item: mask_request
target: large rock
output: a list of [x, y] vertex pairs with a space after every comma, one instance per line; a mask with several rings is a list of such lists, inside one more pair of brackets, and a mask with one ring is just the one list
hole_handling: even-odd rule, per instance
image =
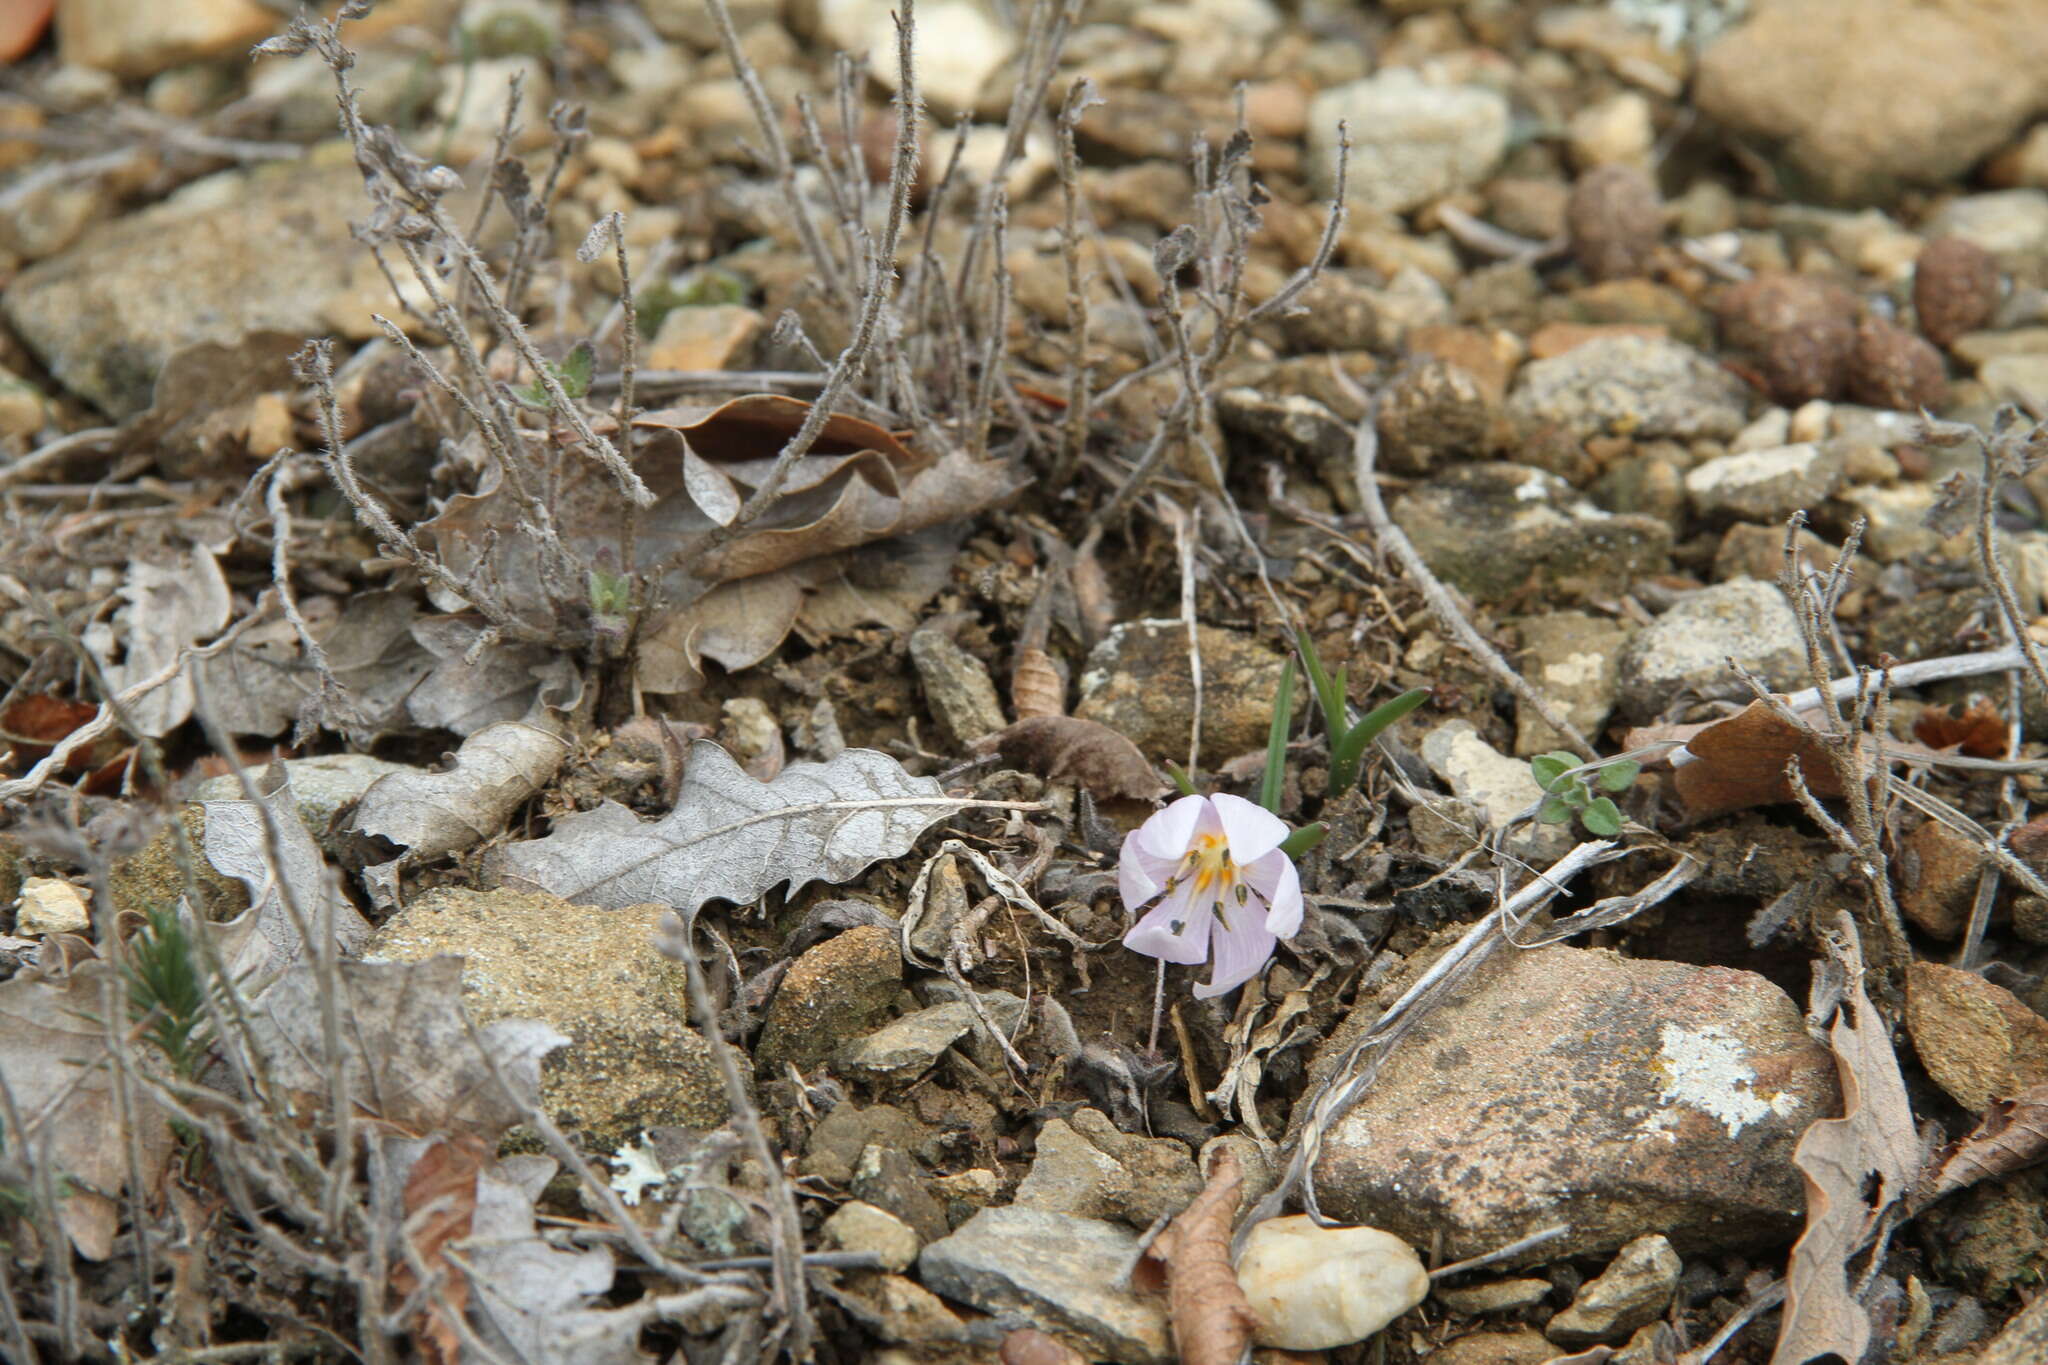
[[1347, 120], [1351, 142], [1346, 187], [1347, 201], [1383, 212], [1405, 212], [1482, 181], [1498, 164], [1506, 148], [1509, 129], [1509, 104], [1498, 92], [1480, 86], [1428, 84], [1411, 69], [1397, 68], [1320, 92], [1311, 103], [1308, 119], [1308, 154], [1316, 192], [1326, 198], [1335, 191], [1336, 123]]
[[1699, 106], [1713, 118], [1737, 133], [1777, 145], [1801, 187], [1845, 203], [1890, 199], [1903, 185], [1948, 182], [2019, 131], [2029, 117], [2048, 107], [2048, 28], [2037, 5], [1995, 0], [1774, 0], [1702, 54], [1695, 90]]
[[6, 320], [64, 385], [116, 419], [148, 409], [158, 374], [169, 357], [201, 341], [231, 344], [256, 331], [363, 338], [377, 333], [371, 312], [399, 312], [368, 251], [350, 237], [350, 220], [368, 217], [362, 179], [352, 162], [312, 164], [220, 175], [195, 183], [163, 203], [107, 223], [62, 253], [22, 270], [0, 299]]
[[1670, 339], [1611, 335], [1588, 341], [1554, 357], [1523, 366], [1508, 400], [1509, 415], [1530, 426], [1553, 425], [1575, 436], [1624, 435], [1641, 441], [1657, 437], [1729, 439], [1744, 427], [1749, 394], [1742, 381], [1689, 346]]
[[[1542, 1260], [1607, 1252], [1655, 1231], [1683, 1252], [1779, 1243], [1798, 1230], [1804, 1206], [1802, 1179], [1790, 1161], [1794, 1144], [1811, 1120], [1838, 1115], [1841, 1101], [1830, 1054], [1807, 1036], [1800, 1009], [1761, 976], [1736, 970], [1621, 958], [1612, 952], [1555, 946], [1532, 951], [1502, 949], [1389, 1055], [1372, 1090], [1326, 1134], [1315, 1182], [1322, 1208], [1333, 1218], [1378, 1226], [1419, 1244], [1440, 1235], [1445, 1259], [1475, 1255], [1562, 1221], [1572, 1230], [1531, 1255]], [[1353, 1029], [1347, 1024], [1327, 1047], [1341, 1050]]]
[[[1019, 30], [998, 15], [993, 7], [978, 0], [941, 0], [919, 7], [916, 13], [915, 67], [920, 96], [950, 113], [970, 112], [982, 100], [1015, 50]], [[890, 0], [814, 0], [815, 32], [820, 41], [867, 61], [870, 76], [892, 90], [898, 82], [897, 33]]]
[[128, 77], [148, 76], [186, 62], [242, 51], [281, 26], [281, 16], [256, 0], [67, 0], [57, 8], [56, 24], [60, 54], [64, 63], [95, 68]]
[[1732, 454], [1710, 459], [1687, 472], [1685, 485], [1694, 509], [1701, 517], [1782, 523], [1793, 511], [1815, 509], [1839, 487], [1843, 478], [1843, 456], [1835, 446], [1805, 442]]
[[1172, 1359], [1162, 1298], [1123, 1292], [1114, 1287], [1137, 1252], [1136, 1235], [1110, 1224], [1041, 1210], [1006, 1207], [984, 1209], [952, 1234], [924, 1248], [918, 1262], [922, 1283], [947, 1298], [1073, 1339], [1094, 1359], [1161, 1365]]
[[464, 1002], [479, 1025], [504, 1017], [539, 1018], [570, 1038], [570, 1045], [551, 1054], [542, 1065], [542, 1104], [556, 1124], [580, 1136], [589, 1151], [610, 1151], [648, 1127], [715, 1128], [729, 1115], [727, 1096], [708, 1045], [689, 1025], [685, 974], [653, 947], [654, 926], [669, 907], [651, 904], [610, 910], [576, 905], [544, 893], [442, 889], [421, 894], [379, 929], [367, 947], [366, 958], [419, 962], [444, 953], [462, 955]]
[[[1186, 759], [1196, 706], [1186, 625], [1178, 620], [1144, 620], [1116, 626], [1090, 655], [1080, 683], [1081, 700], [1074, 714], [1109, 726], [1131, 739], [1153, 761]], [[1265, 745], [1284, 658], [1247, 634], [1202, 625], [1196, 634], [1202, 657], [1201, 763], [1209, 768]]]
[[1458, 465], [1397, 499], [1389, 512], [1437, 576], [1481, 602], [1502, 602], [1530, 592], [1546, 602], [1625, 593], [1640, 577], [1666, 570], [1673, 538], [1668, 523], [1648, 515], [1612, 515], [1593, 506], [1555, 475], [1528, 465], [1489, 462]]
[[1803, 680], [1808, 663], [1796, 615], [1778, 587], [1749, 579], [1739, 578], [1683, 595], [1655, 621], [1635, 634], [1621, 654], [1617, 710], [1626, 720], [1646, 722], [1686, 691], [1705, 697], [1747, 698], [1751, 694], [1728, 663], [1729, 658], [1762, 677], [1774, 690], [1789, 690]]

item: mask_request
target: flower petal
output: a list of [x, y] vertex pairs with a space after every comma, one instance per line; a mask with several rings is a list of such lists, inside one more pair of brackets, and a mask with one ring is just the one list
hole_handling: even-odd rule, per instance
[[1219, 794], [1211, 798], [1229, 843], [1231, 859], [1241, 867], [1247, 866], [1275, 850], [1289, 835], [1289, 826], [1275, 815], [1252, 802], [1229, 794]]
[[1140, 953], [1183, 965], [1200, 964], [1209, 954], [1209, 929], [1213, 916], [1207, 902], [1195, 903], [1191, 884], [1182, 884], [1127, 932], [1122, 941], [1127, 948]]
[[1138, 839], [1138, 832], [1134, 831], [1125, 840], [1121, 850], [1118, 869], [1119, 892], [1126, 908], [1135, 912], [1160, 893], [1177, 866], [1178, 859], [1158, 856], [1142, 847]]
[[1299, 929], [1303, 920], [1304, 904], [1297, 870], [1291, 859], [1277, 849], [1244, 870], [1243, 880], [1268, 907], [1264, 920], [1266, 929], [1280, 938], [1291, 938]]
[[1185, 853], [1204, 824], [1216, 821], [1209, 798], [1198, 795], [1181, 797], [1146, 820], [1131, 837], [1147, 852], [1177, 862]]
[[1219, 920], [1211, 936], [1213, 959], [1210, 981], [1195, 986], [1193, 993], [1198, 998], [1211, 998], [1234, 988], [1256, 976], [1272, 956], [1277, 941], [1263, 921], [1264, 917], [1242, 911], [1230, 917], [1230, 926], [1227, 930]]

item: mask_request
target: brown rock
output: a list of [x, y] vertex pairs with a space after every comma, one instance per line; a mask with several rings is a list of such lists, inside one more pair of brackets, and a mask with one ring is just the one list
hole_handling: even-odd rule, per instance
[[894, 934], [878, 926], [862, 924], [806, 951], [789, 968], [767, 1008], [756, 1054], [757, 1065], [766, 1073], [780, 1074], [785, 1061], [805, 1071], [820, 1065], [843, 1041], [867, 1033], [886, 1021], [900, 992], [902, 962]]
[[1804, 187], [1827, 199], [1868, 202], [1890, 198], [1905, 184], [1943, 182], [1962, 173], [2017, 132], [2048, 98], [2048, 30], [2034, 5], [1988, 0], [1927, 3], [1922, 0], [1783, 0], [1751, 6], [1751, 17], [1703, 52], [1693, 93], [1702, 112], [1725, 128], [1776, 147]]
[[1403, 340], [1404, 350], [1412, 357], [1442, 361], [1469, 372], [1488, 402], [1496, 405], [1504, 399], [1524, 347], [1510, 332], [1448, 325], [1429, 324], [1410, 328]]
[[1545, 1337], [1530, 1328], [1513, 1331], [1476, 1333], [1462, 1336], [1432, 1351], [1424, 1358], [1423, 1365], [1541, 1365], [1558, 1355], [1557, 1349]]
[[1612, 337], [1633, 337], [1655, 340], [1667, 339], [1669, 333], [1665, 326], [1653, 324], [1591, 324], [1564, 322], [1553, 322], [1542, 325], [1528, 340], [1529, 354], [1532, 360], [1548, 359], [1567, 352], [1589, 342]]
[[1959, 939], [1968, 921], [1985, 855], [1974, 841], [1934, 820], [1927, 820], [1904, 839], [1899, 858], [1899, 902], [1906, 917], [1924, 931], [1942, 940]]
[[1439, 459], [1483, 453], [1495, 411], [1475, 378], [1463, 367], [1428, 359], [1409, 363], [1393, 378], [1383, 398], [1377, 420], [1387, 467], [1401, 473], [1426, 474]]
[[655, 370], [722, 370], [743, 359], [747, 349], [761, 333], [765, 324], [760, 314], [752, 309], [731, 304], [674, 308], [667, 313], [641, 361], [644, 368]]
[[[1195, 698], [1185, 624], [1177, 620], [1137, 621], [1118, 626], [1091, 654], [1081, 681], [1082, 699], [1074, 714], [1120, 731], [1153, 760], [1185, 761], [1193, 720]], [[1211, 767], [1264, 746], [1284, 659], [1252, 636], [1203, 625], [1198, 632], [1203, 672], [1200, 762]]]
[[1923, 247], [1914, 265], [1913, 300], [1921, 331], [1934, 344], [1946, 349], [1960, 336], [1988, 325], [1999, 303], [1999, 274], [1996, 259], [1979, 245], [1963, 237], [1950, 235], [1935, 238]]
[[1572, 189], [1566, 209], [1567, 228], [1574, 257], [1592, 280], [1607, 280], [1642, 276], [1663, 230], [1663, 208], [1655, 185], [1643, 171], [1620, 163], [1596, 167], [1579, 177]]
[[1858, 328], [1849, 367], [1848, 392], [1853, 399], [1871, 406], [1906, 411], [1938, 408], [1947, 396], [1946, 368], [1940, 353], [1926, 341], [1887, 321], [1867, 317]]
[[2048, 1080], [2048, 1022], [2006, 990], [1967, 971], [1918, 960], [1908, 967], [1905, 1020], [1915, 1048], [1929, 1075], [1964, 1108], [1981, 1113], [1995, 1098], [2008, 1097]]
[[58, 45], [64, 62], [136, 77], [151, 75], [182, 63], [244, 50], [277, 28], [280, 17], [255, 0], [68, 0], [57, 8]]
[[[1804, 1209], [1803, 1181], [1789, 1158], [1807, 1124], [1840, 1111], [1833, 1060], [1806, 1033], [1801, 1012], [1779, 988], [1749, 972], [1620, 957], [1608, 951], [1551, 947], [1497, 955], [1389, 1055], [1372, 1090], [1326, 1134], [1315, 1182], [1324, 1211], [1341, 1220], [1365, 1222], [1422, 1243], [1440, 1235], [1445, 1257], [1472, 1255], [1560, 1221], [1572, 1226], [1565, 1240], [1545, 1243], [1537, 1259], [1596, 1254], [1658, 1231], [1682, 1252], [1774, 1241], [1797, 1230]], [[1358, 1024], [1346, 1021], [1318, 1061], [1340, 1053]]]

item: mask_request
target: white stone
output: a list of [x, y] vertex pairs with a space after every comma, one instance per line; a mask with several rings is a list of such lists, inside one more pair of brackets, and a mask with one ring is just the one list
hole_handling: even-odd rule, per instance
[[1978, 373], [1980, 379], [1990, 391], [1994, 401], [2016, 403], [2031, 411], [2048, 411], [2048, 363], [2048, 354], [1999, 356], [1982, 364]]
[[1734, 436], [1729, 445], [1730, 452], [1738, 454], [1786, 445], [1790, 439], [1791, 421], [1792, 414], [1785, 408], [1772, 407], [1753, 420]]
[[1310, 167], [1319, 196], [1334, 191], [1337, 122], [1347, 121], [1352, 145], [1347, 176], [1347, 199], [1382, 212], [1405, 212], [1482, 181], [1497, 166], [1506, 149], [1509, 127], [1508, 102], [1498, 92], [1477, 85], [1427, 85], [1413, 70], [1398, 68], [1321, 92], [1311, 103], [1308, 136]]
[[1964, 237], [1997, 257], [2019, 257], [2048, 250], [2048, 190], [2022, 188], [1963, 196], [1946, 204], [1924, 228], [1928, 237], [1950, 234]]
[[[914, 56], [919, 93], [930, 103], [952, 113], [973, 110], [1016, 49], [1015, 31], [999, 22], [985, 5], [974, 0], [943, 0], [917, 7]], [[869, 74], [892, 91], [898, 82], [897, 37], [892, 0], [822, 0], [816, 12], [820, 38], [868, 61]]]
[[1332, 1349], [1365, 1340], [1422, 1300], [1429, 1288], [1428, 1274], [1413, 1249], [1397, 1236], [1369, 1227], [1321, 1228], [1306, 1214], [1267, 1219], [1252, 1230], [1237, 1269], [1237, 1278], [1258, 1322], [1256, 1343], [1270, 1348], [1307, 1351]]
[[1704, 516], [1722, 514], [1750, 520], [1777, 521], [1796, 510], [1812, 508], [1831, 495], [1842, 479], [1840, 456], [1810, 442], [1727, 455], [1710, 459], [1688, 472], [1684, 481], [1695, 511]]
[[1939, 497], [1938, 490], [1924, 483], [1904, 483], [1891, 487], [1865, 486], [1846, 489], [1840, 495], [1850, 508], [1868, 520], [1861, 549], [1882, 564], [1890, 564], [1934, 549], [1942, 540], [1924, 521]]
[[60, 879], [29, 877], [24, 883], [17, 910], [16, 933], [24, 937], [39, 937], [62, 933], [82, 934], [89, 929], [91, 921], [90, 907], [79, 889]]
[[1567, 132], [1569, 147], [1574, 162], [1583, 169], [1616, 164], [1649, 170], [1652, 166], [1655, 137], [1650, 100], [1635, 91], [1624, 91], [1584, 108], [1571, 118]]
[[843, 1204], [821, 1226], [826, 1239], [845, 1252], [874, 1252], [885, 1270], [898, 1273], [910, 1266], [916, 1259], [921, 1247], [917, 1232], [894, 1215], [874, 1205], [856, 1200]]
[[263, 39], [280, 24], [279, 16], [255, 0], [66, 0], [56, 15], [59, 53], [65, 62], [131, 77], [146, 76], [188, 61], [227, 54]]
[[[1426, 735], [1420, 748], [1423, 760], [1460, 800], [1480, 810], [1489, 829], [1502, 829], [1523, 812], [1538, 804], [1544, 796], [1526, 762], [1504, 755], [1485, 742], [1470, 721], [1452, 719]], [[1509, 849], [1519, 857], [1546, 860], [1562, 855], [1572, 843], [1569, 826], [1524, 822], [1509, 840]]]

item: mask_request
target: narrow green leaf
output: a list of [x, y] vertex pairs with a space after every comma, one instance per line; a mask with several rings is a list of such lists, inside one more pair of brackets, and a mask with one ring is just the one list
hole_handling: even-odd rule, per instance
[[1372, 740], [1393, 724], [1419, 707], [1430, 695], [1428, 689], [1412, 689], [1381, 705], [1370, 712], [1338, 740], [1333, 749], [1333, 756], [1355, 766]]
[[1280, 850], [1290, 858], [1298, 858], [1316, 847], [1327, 837], [1328, 827], [1321, 822], [1315, 822], [1296, 829], [1280, 844]]
[[1180, 765], [1169, 760], [1164, 765], [1173, 783], [1183, 796], [1197, 795], [1197, 790], [1190, 776]]
[[1570, 820], [1573, 808], [1561, 798], [1556, 796], [1546, 796], [1539, 806], [1536, 818], [1542, 824], [1560, 824]]
[[1598, 772], [1598, 786], [1606, 792], [1620, 792], [1629, 788], [1641, 772], [1641, 764], [1637, 761], [1624, 759], [1604, 766]]
[[1603, 796], [1591, 802], [1581, 813], [1581, 820], [1587, 830], [1598, 837], [1611, 838], [1620, 834], [1623, 827], [1623, 817], [1618, 807], [1610, 798]]
[[1536, 756], [1530, 760], [1531, 773], [1538, 786], [1545, 791], [1551, 791], [1566, 771], [1577, 765], [1576, 755], [1552, 752]]
[[1277, 812], [1284, 782], [1286, 749], [1294, 705], [1295, 674], [1293, 660], [1286, 662], [1278, 688], [1270, 725], [1265, 769], [1262, 780], [1259, 800], [1262, 807], [1270, 812]]
[[1345, 720], [1344, 696], [1340, 688], [1325, 669], [1313, 640], [1304, 628], [1296, 631], [1296, 645], [1305, 671], [1316, 694], [1333, 747], [1343, 731]]

